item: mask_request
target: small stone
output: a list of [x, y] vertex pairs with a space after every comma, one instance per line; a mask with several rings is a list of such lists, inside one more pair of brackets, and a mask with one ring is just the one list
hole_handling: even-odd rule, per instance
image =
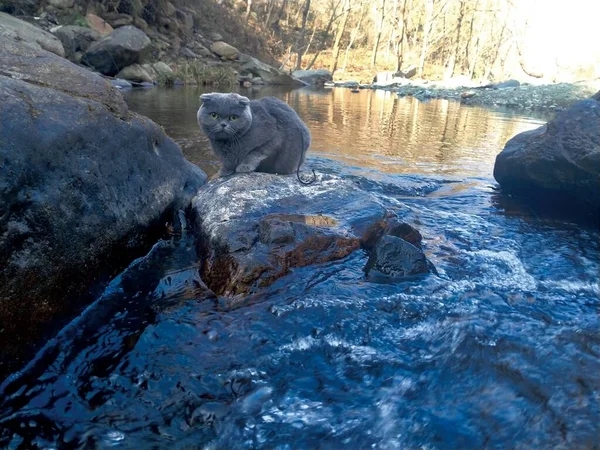
[[221, 34], [214, 32], [216, 33], [210, 33], [209, 36], [210, 40], [215, 41], [222, 41], [223, 39], [222, 35], [219, 35]]

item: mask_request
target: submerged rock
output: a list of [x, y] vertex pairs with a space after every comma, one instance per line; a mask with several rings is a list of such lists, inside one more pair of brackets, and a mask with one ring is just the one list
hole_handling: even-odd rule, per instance
[[185, 160], [179, 147], [151, 120], [128, 111], [120, 93], [103, 78], [46, 51], [0, 36], [0, 137], [0, 205], [0, 330], [1, 352], [15, 354], [39, 338], [42, 328], [48, 329], [58, 314], [72, 314], [81, 307], [76, 302], [89, 288], [101, 270], [110, 272], [117, 254], [124, 260], [148, 245], [144, 240], [163, 227], [171, 209], [185, 207], [207, 178], [202, 171]]
[[493, 175], [504, 190], [515, 192], [523, 196], [538, 199], [557, 204], [559, 200], [564, 200], [586, 213], [598, 214], [600, 207], [600, 103], [592, 98], [577, 103], [540, 128], [518, 134], [508, 141], [503, 151], [497, 156]]
[[133, 26], [129, 25], [117, 29], [99, 41], [93, 43], [83, 56], [83, 61], [93, 67], [101, 73], [105, 75], [115, 75], [123, 68], [136, 63], [142, 63], [149, 52], [151, 48], [151, 41], [147, 35], [141, 30]]
[[360, 248], [363, 241], [373, 234], [372, 228], [385, 228], [384, 223], [393, 217], [373, 195], [359, 189], [354, 183], [335, 177], [323, 177], [310, 186], [301, 185], [294, 175], [284, 176], [261, 173], [252, 173], [214, 180], [201, 189], [193, 203], [193, 210], [202, 248], [202, 278], [215, 293], [222, 295], [246, 294], [268, 285], [296, 268], [340, 259]]

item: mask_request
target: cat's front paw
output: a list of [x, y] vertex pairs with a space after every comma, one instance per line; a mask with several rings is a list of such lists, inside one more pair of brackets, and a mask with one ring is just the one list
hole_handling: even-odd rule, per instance
[[220, 169], [219, 173], [219, 177], [226, 177], [236, 172], [233, 170], [227, 169], [224, 167]]
[[256, 168], [252, 166], [247, 164], [239, 164], [241, 165], [237, 166], [236, 171], [238, 173], [249, 173], [254, 171], [255, 169]]

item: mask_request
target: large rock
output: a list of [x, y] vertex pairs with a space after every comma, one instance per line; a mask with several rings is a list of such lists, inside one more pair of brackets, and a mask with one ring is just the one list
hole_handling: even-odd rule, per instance
[[101, 39], [102, 35], [96, 31], [90, 28], [78, 26], [63, 26], [53, 31], [54, 35], [61, 41], [67, 58], [73, 60], [77, 52], [84, 52], [88, 50], [91, 44]]
[[245, 73], [250, 73], [256, 77], [260, 77], [266, 84], [283, 85], [288, 85], [303, 86], [307, 84], [293, 77], [282, 71], [260, 61], [253, 57], [244, 54], [240, 54], [239, 59], [242, 64], [240, 72]]
[[108, 88], [109, 84], [106, 80], [99, 76], [91, 74], [87, 69], [75, 65], [65, 59], [22, 41], [18, 41], [0, 34], [0, 74], [35, 85], [46, 87], [78, 97], [90, 97], [123, 119], [128, 118], [128, 108], [119, 92]]
[[332, 81], [332, 76], [331, 72], [325, 69], [319, 69], [315, 70], [297, 70], [292, 73], [292, 76], [306, 83], [311, 84], [324, 84], [325, 82]]
[[214, 42], [211, 46], [211, 51], [219, 56], [224, 57], [228, 59], [233, 60], [237, 59], [240, 53], [238, 49], [222, 41], [217, 41], [219, 42]]
[[43, 49], [60, 56], [65, 56], [63, 46], [59, 39], [50, 33], [43, 30], [33, 25], [7, 14], [0, 12], [0, 36], [24, 43], [29, 46], [35, 49]]
[[92, 44], [83, 57], [83, 61], [105, 75], [115, 75], [123, 68], [136, 63], [142, 63], [149, 52], [151, 48], [151, 41], [143, 31], [133, 26], [124, 26], [117, 29], [99, 41]]
[[24, 43], [0, 36], [0, 265], [0, 372], [5, 372], [8, 360], [22, 354], [22, 350], [40, 339], [42, 330], [47, 331], [57, 317], [76, 313], [82, 306], [79, 302], [93, 284], [96, 277], [112, 275], [116, 261], [121, 265], [147, 245], [171, 216], [171, 210], [185, 207], [207, 178], [202, 171], [185, 160], [178, 146], [155, 124], [147, 118], [129, 112], [120, 93], [101, 77], [41, 49], [36, 49]]
[[600, 102], [593, 99], [578, 102], [542, 127], [519, 134], [508, 141], [503, 151], [497, 156], [494, 171], [494, 176], [504, 190], [514, 192], [529, 197], [551, 199], [555, 201], [562, 199], [567, 200], [571, 206], [575, 206], [588, 213], [597, 214], [600, 207]]
[[173, 71], [166, 63], [162, 62], [158, 62], [154, 64], [153, 63], [153, 68], [157, 75], [161, 77], [171, 77], [175, 76]]
[[121, 79], [137, 82], [146, 82], [151, 83], [154, 81], [150, 74], [141, 66], [138, 64], [133, 64], [122, 69], [116, 76], [116, 78]]
[[202, 278], [216, 294], [231, 295], [250, 293], [261, 287], [269, 285], [295, 268], [332, 261], [346, 256], [368, 241], [374, 230], [386, 228], [382, 223], [393, 218], [373, 195], [359, 189], [353, 182], [330, 176], [321, 178], [309, 186], [301, 185], [294, 175], [284, 176], [260, 173], [237, 175], [212, 181], [200, 190], [193, 203], [196, 227], [202, 247], [199, 252], [203, 255]]

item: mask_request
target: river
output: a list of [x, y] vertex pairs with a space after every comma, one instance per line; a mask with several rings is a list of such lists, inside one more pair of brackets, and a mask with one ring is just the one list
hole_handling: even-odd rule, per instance
[[[185, 234], [157, 243], [149, 255], [132, 263], [83, 314], [66, 326], [21, 373], [14, 374], [0, 387], [0, 445], [8, 448], [149, 449], [296, 449], [597, 448], [600, 431], [599, 231], [568, 219], [543, 216], [501, 194], [492, 176], [494, 157], [513, 134], [539, 126], [548, 116], [526, 116], [513, 111], [467, 107], [441, 99], [424, 102], [380, 91], [302, 89], [289, 92], [267, 88], [243, 91], [250, 96], [277, 95], [295, 108], [311, 129], [314, 141], [305, 168], [355, 179], [391, 208], [402, 208], [406, 220], [424, 235], [424, 250], [440, 274], [401, 283], [377, 283], [366, 280], [362, 269], [368, 256], [360, 250], [340, 261], [299, 269], [269, 287], [251, 304], [204, 297], [192, 238]], [[219, 167], [195, 121], [200, 89], [133, 90], [125, 95], [130, 108], [154, 119], [180, 144], [187, 158], [213, 176]]]

